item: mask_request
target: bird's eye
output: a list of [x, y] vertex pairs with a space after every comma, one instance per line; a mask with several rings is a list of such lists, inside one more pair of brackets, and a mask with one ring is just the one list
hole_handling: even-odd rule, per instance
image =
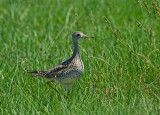
[[80, 36], [80, 34], [77, 34], [77, 36]]

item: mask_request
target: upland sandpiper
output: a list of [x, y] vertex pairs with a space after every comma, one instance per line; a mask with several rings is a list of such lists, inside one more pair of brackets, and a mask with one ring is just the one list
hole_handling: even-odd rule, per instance
[[84, 69], [84, 65], [81, 59], [80, 53], [79, 50], [79, 45], [78, 43], [80, 39], [85, 38], [93, 38], [95, 37], [85, 35], [81, 32], [74, 32], [72, 35], [72, 39], [74, 47], [73, 53], [72, 57], [65, 61], [57, 65], [51, 69], [47, 71], [26, 71], [29, 73], [37, 73], [32, 77], [43, 77], [48, 79], [50, 80], [46, 83], [50, 86], [49, 82], [56, 82], [60, 83], [65, 86], [66, 86], [67, 90], [67, 98], [69, 94], [69, 92], [73, 84], [82, 76]]

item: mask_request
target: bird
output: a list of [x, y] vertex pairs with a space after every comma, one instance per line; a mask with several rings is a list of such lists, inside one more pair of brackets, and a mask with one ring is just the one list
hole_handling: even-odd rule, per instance
[[[69, 95], [70, 90], [75, 82], [80, 79], [84, 71], [84, 65], [82, 60], [81, 57], [79, 50], [79, 40], [83, 39], [84, 38], [95, 38], [92, 36], [88, 36], [79, 31], [72, 33], [73, 49], [73, 53], [71, 57], [65, 61], [55, 66], [49, 70], [47, 71], [43, 71], [27, 70], [28, 73], [34, 73], [33, 77], [40, 77], [47, 78], [49, 81], [47, 83], [51, 88], [50, 82], [57, 82], [63, 85], [67, 88], [67, 98]], [[56, 90], [53, 88], [52, 88], [52, 89]], [[58, 92], [57, 90], [56, 92]]]

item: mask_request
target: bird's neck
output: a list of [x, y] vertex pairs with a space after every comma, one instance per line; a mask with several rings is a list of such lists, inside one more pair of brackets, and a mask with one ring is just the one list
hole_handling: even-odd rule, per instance
[[76, 56], [80, 57], [79, 49], [79, 45], [78, 41], [73, 41], [74, 48], [72, 58], [74, 58]]

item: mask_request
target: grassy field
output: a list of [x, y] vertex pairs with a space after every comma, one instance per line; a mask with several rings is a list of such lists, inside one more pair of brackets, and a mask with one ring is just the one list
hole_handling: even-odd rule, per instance
[[[15, 115], [18, 114], [22, 115], [31, 114], [98, 114], [102, 114], [134, 115], [141, 114], [148, 115], [153, 114], [157, 115], [160, 114], [160, 4], [159, 0], [80, 0], [50, 0], [46, 1], [38, 0], [5, 0], [0, 2], [0, 87], [0, 114], [6, 115], [11, 114]], [[85, 66], [84, 76], [79, 81], [75, 83], [70, 93], [69, 101], [65, 101], [66, 93], [66, 88], [60, 84], [54, 83], [51, 85], [61, 93], [62, 100], [61, 101], [59, 95], [45, 84], [48, 80], [40, 78], [34, 78], [29, 74], [24, 71], [27, 70], [47, 70], [53, 67], [57, 64], [69, 58], [72, 54], [73, 49], [71, 36], [73, 32], [78, 30], [88, 35], [95, 36], [95, 39], [84, 39], [80, 41], [80, 48], [81, 56]]]

